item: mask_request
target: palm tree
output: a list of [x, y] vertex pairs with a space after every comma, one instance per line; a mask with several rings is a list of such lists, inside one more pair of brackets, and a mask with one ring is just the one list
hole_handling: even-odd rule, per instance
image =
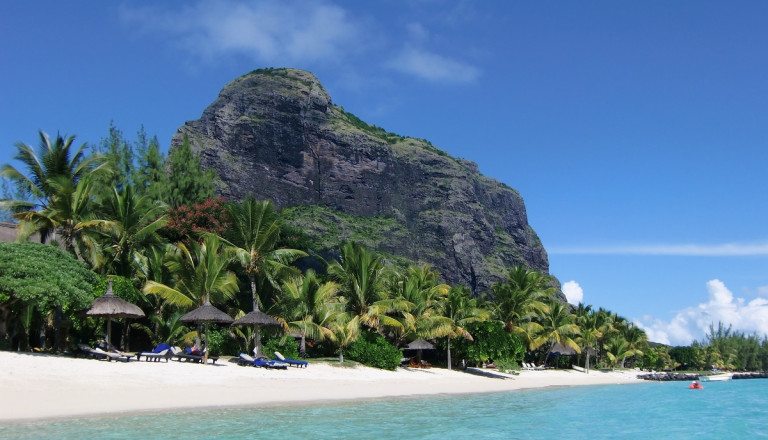
[[453, 326], [451, 320], [443, 315], [443, 309], [444, 301], [450, 290], [450, 286], [439, 283], [439, 273], [426, 265], [409, 267], [404, 275], [396, 275], [392, 284], [393, 296], [391, 303], [391, 310], [400, 313], [400, 319], [404, 332], [403, 337], [414, 339], [428, 339], [446, 336], [453, 332]]
[[576, 322], [579, 327], [579, 336], [577, 340], [585, 356], [585, 368], [588, 373], [590, 366], [590, 357], [591, 353], [596, 347], [599, 339], [602, 335], [599, 324], [598, 313], [591, 311], [591, 306], [587, 306], [587, 309], [580, 316], [579, 313], [583, 310], [580, 303], [576, 313]]
[[617, 365], [619, 359], [622, 359], [622, 364], [625, 358], [632, 355], [634, 351], [629, 348], [629, 344], [622, 336], [617, 334], [610, 337], [605, 343], [606, 354], [608, 358], [613, 366]]
[[339, 348], [339, 363], [344, 363], [343, 352], [344, 348], [355, 342], [359, 336], [361, 327], [360, 316], [351, 316], [347, 313], [341, 313], [336, 315], [334, 319], [329, 324], [328, 328], [330, 331], [328, 339]]
[[85, 224], [96, 227], [101, 231], [100, 241], [108, 256], [104, 273], [121, 275], [131, 279], [137, 271], [137, 264], [146, 258], [146, 251], [151, 247], [158, 248], [161, 243], [157, 231], [167, 223], [167, 217], [163, 214], [166, 208], [162, 202], [152, 200], [147, 196], [140, 196], [136, 194], [132, 185], [128, 185], [121, 191], [114, 189], [102, 203], [100, 207], [100, 218]]
[[543, 301], [551, 294], [552, 290], [549, 286], [550, 278], [536, 271], [528, 269], [523, 266], [515, 266], [509, 270], [506, 282], [497, 282], [491, 287], [494, 294], [494, 302], [499, 319], [503, 321], [508, 331], [519, 335], [531, 345], [533, 335], [540, 330], [539, 325], [531, 319], [546, 310], [546, 305]]
[[632, 323], [628, 323], [628, 325], [622, 329], [621, 336], [627, 342], [628, 350], [628, 355], [622, 358], [621, 367], [624, 368], [626, 357], [637, 356], [643, 356], [643, 349], [647, 344], [647, 336], [644, 330], [636, 326]]
[[[541, 332], [532, 340], [532, 348], [537, 348], [548, 342], [552, 345], [558, 343], [564, 346], [574, 349], [577, 353], [581, 352], [579, 345], [572, 339], [578, 334], [579, 328], [574, 322], [574, 315], [570, 314], [568, 310], [568, 306], [553, 300], [547, 307], [544, 313], [538, 317], [541, 321]], [[551, 347], [547, 352], [544, 362], [545, 366], [551, 353]]]
[[[217, 236], [208, 233], [201, 244], [193, 243], [190, 248], [182, 243], [173, 246], [167, 258], [166, 265], [174, 278], [173, 287], [151, 280], [147, 281], [142, 292], [157, 295], [165, 300], [169, 304], [186, 309], [202, 306], [206, 301], [217, 302], [223, 302], [233, 298], [238, 290], [237, 278], [233, 272], [227, 270], [228, 265], [233, 261], [231, 250], [227, 248]], [[200, 347], [201, 324], [198, 324], [196, 346]]]
[[[90, 262], [93, 267], [99, 264], [99, 253], [93, 238], [92, 229], [89, 225], [89, 221], [92, 216], [92, 194], [93, 188], [91, 175], [82, 177], [76, 184], [62, 175], [49, 179], [48, 186], [56, 192], [50, 199], [47, 205], [37, 210], [29, 210], [17, 213], [13, 216], [19, 220], [19, 241], [26, 241], [34, 232], [40, 232], [42, 236], [54, 235], [52, 242], [57, 243], [64, 249], [76, 257]], [[55, 238], [57, 232], [61, 237], [61, 241]]]
[[[233, 247], [237, 260], [243, 268], [249, 279], [252, 296], [252, 312], [260, 312], [259, 304], [260, 300], [257, 290], [257, 278], [264, 277], [273, 287], [278, 288], [282, 280], [298, 274], [298, 270], [290, 265], [295, 259], [308, 255], [301, 251], [293, 249], [276, 248], [280, 237], [280, 230], [279, 217], [271, 202], [267, 201], [258, 202], [252, 197], [248, 197], [241, 204], [228, 204], [228, 210], [233, 222], [232, 240], [229, 244]], [[261, 352], [261, 342], [260, 327], [256, 325], [254, 329], [255, 347], [257, 352]]]
[[[72, 146], [75, 136], [65, 139], [58, 135], [52, 143], [47, 133], [39, 131], [40, 141], [37, 154], [33, 148], [23, 143], [16, 143], [17, 152], [14, 158], [26, 165], [28, 176], [9, 164], [4, 164], [0, 169], [0, 175], [12, 181], [27, 196], [27, 200], [2, 200], [0, 207], [9, 209], [17, 213], [39, 212], [50, 207], [62, 187], [74, 189], [81, 179], [90, 174], [103, 172], [107, 170], [103, 156], [97, 155], [85, 156], [85, 143], [73, 153]], [[46, 242], [48, 237], [55, 229], [56, 225], [40, 223], [41, 242]]]
[[371, 252], [362, 246], [354, 243], [346, 243], [341, 250], [341, 261], [335, 261], [329, 265], [327, 270], [332, 280], [338, 282], [340, 286], [339, 292], [344, 298], [346, 302], [346, 310], [353, 316], [357, 316], [360, 324], [380, 331], [384, 328], [393, 328], [397, 331], [402, 332], [403, 328], [402, 324], [394, 318], [386, 315], [394, 306], [385, 288], [386, 268], [381, 257]]
[[605, 352], [605, 341], [616, 332], [614, 325], [614, 320], [616, 315], [605, 309], [600, 307], [595, 314], [595, 327], [597, 328], [598, 360], [599, 364], [603, 359], [603, 355]]
[[276, 306], [284, 317], [289, 330], [296, 332], [301, 336], [299, 351], [301, 357], [306, 357], [306, 339], [309, 338], [314, 341], [321, 341], [330, 335], [331, 331], [325, 326], [330, 318], [339, 312], [343, 305], [334, 299], [338, 289], [338, 284], [331, 282], [321, 283], [314, 270], [310, 269], [303, 276], [284, 282], [281, 296]]
[[490, 313], [486, 310], [477, 306], [477, 299], [471, 298], [470, 293], [464, 286], [459, 286], [450, 289], [448, 295], [443, 302], [443, 315], [450, 320], [452, 327], [452, 332], [447, 335], [447, 366], [450, 371], [452, 367], [451, 352], [451, 340], [455, 337], [462, 337], [473, 341], [472, 335], [463, 327], [472, 322], [483, 321], [489, 319]]

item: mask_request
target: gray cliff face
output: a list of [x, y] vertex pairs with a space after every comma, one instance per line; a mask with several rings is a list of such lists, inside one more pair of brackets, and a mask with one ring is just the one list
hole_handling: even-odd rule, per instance
[[[524, 202], [515, 190], [497, 181], [480, 175], [476, 163], [450, 157], [426, 141], [398, 136], [366, 124], [334, 104], [315, 76], [308, 72], [290, 69], [265, 69], [245, 75], [229, 83], [198, 120], [185, 123], [173, 138], [173, 147], [179, 146], [186, 134], [193, 148], [201, 154], [204, 167], [215, 169], [218, 176], [217, 191], [229, 200], [241, 200], [251, 193], [260, 199], [269, 199], [282, 208], [303, 205], [320, 205], [349, 216], [388, 219], [391, 230], [382, 237], [363, 237], [364, 244], [394, 255], [402, 255], [416, 262], [428, 263], [439, 270], [449, 283], [467, 285], [476, 293], [484, 292], [512, 266], [521, 264], [548, 274], [547, 255], [538, 237], [528, 224]], [[309, 235], [330, 234], [329, 229], [306, 219], [293, 218]], [[341, 239], [355, 239], [343, 223], [332, 226]]]

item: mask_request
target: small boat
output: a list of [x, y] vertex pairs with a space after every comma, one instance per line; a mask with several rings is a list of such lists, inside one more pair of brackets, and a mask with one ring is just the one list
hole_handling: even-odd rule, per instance
[[693, 381], [689, 386], [690, 389], [703, 389], [703, 387], [699, 381]]
[[732, 380], [733, 374], [729, 373], [720, 373], [716, 374], [708, 375], [703, 375], [698, 378], [702, 382], [710, 382], [727, 381]]

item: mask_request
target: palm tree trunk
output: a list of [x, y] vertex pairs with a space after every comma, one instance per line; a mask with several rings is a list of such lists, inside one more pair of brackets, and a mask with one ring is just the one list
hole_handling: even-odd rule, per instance
[[447, 339], [447, 369], [450, 371], [452, 369], [451, 350], [450, 346], [451, 340], [450, 336]]
[[340, 346], [339, 351], [339, 363], [342, 364], [343, 364], [344, 360], [343, 355], [343, 350]]
[[255, 274], [251, 273], [249, 276], [250, 280], [250, 285], [252, 294], [253, 310], [254, 311], [259, 311], [257, 296], [256, 289], [256, 285]]
[[256, 324], [254, 331], [255, 345], [254, 349], [254, 353], [255, 357], [260, 357], [263, 355], [262, 350], [260, 326]]
[[585, 365], [586, 372], [589, 373], [590, 363], [590, 356], [588, 350], [589, 349], [587, 349]]
[[195, 346], [198, 351], [202, 350], [201, 349], [201, 343], [202, 327], [202, 323], [197, 323], [197, 333], [195, 342]]
[[307, 357], [306, 356], [306, 338], [304, 333], [302, 333], [301, 337], [299, 351], [299, 355], [303, 358]]

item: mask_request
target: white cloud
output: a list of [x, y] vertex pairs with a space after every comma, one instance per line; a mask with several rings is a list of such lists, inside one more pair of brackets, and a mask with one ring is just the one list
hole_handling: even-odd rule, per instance
[[449, 83], [468, 83], [473, 82], [479, 77], [480, 71], [475, 67], [465, 63], [417, 48], [407, 46], [396, 56], [387, 63], [388, 67], [394, 70], [413, 75], [431, 81]]
[[223, 55], [244, 55], [263, 62], [305, 62], [339, 57], [354, 48], [360, 31], [354, 19], [342, 8], [320, 2], [301, 3], [288, 1], [237, 2], [228, 0], [214, 1], [201, 1], [181, 9], [172, 11], [155, 7], [139, 8], [125, 7], [121, 9], [121, 15], [125, 23], [151, 34], [164, 33], [173, 35], [177, 44], [202, 59], [212, 61]]
[[583, 290], [577, 282], [572, 280], [567, 282], [562, 285], [562, 290], [565, 295], [568, 302], [573, 305], [577, 305], [583, 301]]
[[760, 242], [756, 243], [731, 243], [710, 245], [694, 244], [659, 244], [615, 246], [580, 247], [553, 247], [547, 250], [549, 254], [601, 255], [662, 255], [685, 256], [755, 256], [768, 255], [768, 242]]
[[732, 325], [732, 329], [749, 334], [756, 333], [761, 336], [768, 335], [768, 299], [758, 297], [748, 302], [743, 298], [734, 297], [733, 293], [719, 280], [715, 279], [707, 282], [708, 301], [682, 310], [668, 322], [648, 316], [642, 318], [636, 321], [647, 333], [651, 341], [674, 345], [688, 345], [695, 339], [702, 342], [711, 325], [722, 321], [726, 326]]

